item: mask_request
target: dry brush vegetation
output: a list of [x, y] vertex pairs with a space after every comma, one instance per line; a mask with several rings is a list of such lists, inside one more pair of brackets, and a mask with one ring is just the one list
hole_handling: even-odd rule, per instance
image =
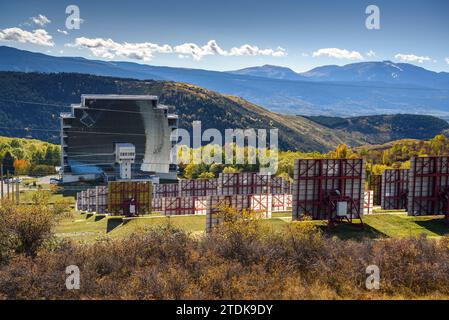
[[[310, 223], [292, 223], [286, 232], [278, 233], [267, 230], [254, 219], [235, 219], [240, 214], [228, 208], [226, 221], [217, 228], [213, 234], [206, 236], [194, 236], [168, 225], [139, 232], [125, 238], [114, 240], [103, 238], [91, 243], [79, 244], [55, 238], [51, 230], [57, 218], [63, 210], [57, 214], [47, 206], [38, 204], [34, 206], [14, 207], [4, 202], [0, 208], [0, 297], [4, 299], [338, 299], [449, 298], [449, 239], [432, 240], [425, 238], [392, 239], [377, 241], [366, 239], [359, 241], [341, 240], [323, 235]], [[378, 265], [381, 272], [381, 289], [373, 292], [365, 289], [366, 267], [373, 264]], [[65, 284], [66, 277], [65, 270], [68, 265], [77, 265], [81, 272], [81, 286], [79, 290], [67, 290]]]

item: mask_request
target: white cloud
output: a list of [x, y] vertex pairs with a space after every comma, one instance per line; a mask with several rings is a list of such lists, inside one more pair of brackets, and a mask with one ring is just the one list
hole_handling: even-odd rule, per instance
[[371, 50], [365, 54], [369, 57], [376, 57], [376, 52], [375, 52], [372, 50]]
[[57, 32], [60, 33], [65, 34], [63, 35], [68, 35], [68, 32], [65, 30], [57, 29]]
[[0, 41], [14, 41], [22, 43], [29, 43], [46, 46], [54, 46], [54, 43], [52, 39], [52, 36], [48, 34], [46, 30], [42, 29], [37, 29], [33, 31], [27, 31], [20, 28], [15, 27], [13, 28], [7, 28], [0, 31]]
[[169, 45], [160, 45], [147, 42], [141, 43], [118, 43], [110, 39], [95, 38], [93, 39], [82, 37], [75, 39], [75, 43], [67, 46], [86, 48], [89, 49], [94, 56], [110, 59], [117, 57], [121, 57], [140, 60], [148, 61], [152, 59], [154, 53], [169, 53], [173, 51]]
[[363, 60], [364, 58], [362, 54], [356, 51], [350, 51], [345, 49], [333, 48], [323, 48], [313, 52], [313, 57], [327, 56], [339, 59], [359, 60]]
[[449, 58], [446, 58], [445, 60], [448, 65], [449, 63]]
[[287, 54], [285, 50], [281, 47], [274, 49], [269, 48], [267, 49], [261, 49], [256, 46], [245, 44], [239, 47], [234, 47], [229, 50], [225, 50], [220, 47], [215, 40], [209, 40], [206, 45], [200, 46], [194, 43], [185, 43], [174, 47], [174, 51], [180, 54], [183, 58], [187, 56], [191, 56], [196, 60], [201, 60], [205, 56], [210, 55], [233, 56], [254, 56], [261, 55], [266, 56], [281, 57]]
[[426, 61], [430, 61], [431, 59], [430, 57], [426, 56], [419, 56], [412, 54], [397, 54], [396, 53], [395, 58], [404, 62], [415, 62], [422, 63]]
[[242, 56], [247, 55], [251, 56], [260, 55], [265, 56], [282, 57], [286, 55], [287, 54], [285, 49], [281, 47], [277, 47], [276, 49], [267, 48], [269, 49], [260, 49], [256, 46], [252, 46], [248, 44], [245, 44], [240, 47], [236, 47], [232, 48], [228, 54], [223, 54], [225, 55], [236, 56]]
[[43, 26], [47, 24], [51, 23], [51, 19], [50, 21], [45, 15], [40, 14], [36, 17], [32, 17], [30, 18], [33, 23], [42, 27]]
[[67, 44], [66, 46], [85, 48], [89, 49], [94, 56], [110, 59], [117, 57], [123, 57], [133, 59], [148, 61], [152, 59], [154, 53], [177, 53], [179, 58], [186, 58], [191, 57], [196, 60], [200, 60], [205, 56], [211, 55], [230, 56], [253, 56], [260, 55], [277, 57], [281, 57], [287, 54], [284, 48], [279, 47], [276, 49], [261, 49], [256, 46], [246, 44], [239, 47], [233, 47], [228, 51], [221, 48], [215, 40], [208, 41], [206, 45], [200, 46], [194, 43], [186, 43], [172, 47], [166, 44], [162, 45], [147, 42], [141, 43], [120, 43], [116, 42], [111, 39], [95, 38], [94, 39], [82, 37], [75, 39], [74, 44]]

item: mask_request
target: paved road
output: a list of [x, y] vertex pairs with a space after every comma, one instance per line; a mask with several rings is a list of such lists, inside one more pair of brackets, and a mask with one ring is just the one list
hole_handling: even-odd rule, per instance
[[50, 179], [54, 178], [57, 179], [60, 177], [57, 175], [49, 175], [51, 176], [46, 176], [38, 178], [37, 184], [50, 184]]

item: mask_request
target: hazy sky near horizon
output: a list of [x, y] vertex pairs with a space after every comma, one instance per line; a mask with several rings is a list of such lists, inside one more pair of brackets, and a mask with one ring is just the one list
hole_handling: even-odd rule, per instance
[[[0, 0], [0, 44], [37, 52], [60, 56], [80, 56], [92, 59], [130, 61], [140, 63], [215, 70], [233, 70], [250, 66], [269, 64], [289, 67], [298, 72], [305, 71], [317, 66], [329, 64], [343, 65], [348, 63], [377, 60], [387, 60], [412, 63], [430, 70], [449, 72], [449, 0], [355, 0], [275, 1], [253, 0], [201, 1], [197, 0], [181, 1], [168, 0], [146, 1], [129, 0], [125, 1], [58, 1], [44, 0], [38, 1]], [[380, 30], [370, 30], [366, 28], [365, 21], [369, 15], [364, 12], [369, 5], [376, 5], [380, 10]], [[66, 7], [73, 4], [79, 6], [81, 22], [79, 29], [68, 29], [66, 25]]]

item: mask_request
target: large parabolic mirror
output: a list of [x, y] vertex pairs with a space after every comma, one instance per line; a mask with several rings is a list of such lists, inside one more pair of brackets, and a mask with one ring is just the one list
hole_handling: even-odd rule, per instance
[[73, 107], [72, 114], [70, 118], [69, 125], [63, 126], [65, 165], [67, 171], [74, 175], [115, 175], [117, 171], [114, 153], [116, 143], [130, 143], [134, 145], [136, 150], [136, 158], [132, 168], [133, 173], [136, 177], [141, 174], [156, 173], [169, 173], [171, 144], [170, 137], [171, 130], [167, 116], [167, 108], [158, 107], [157, 97], [151, 96], [83, 95], [81, 105]]

